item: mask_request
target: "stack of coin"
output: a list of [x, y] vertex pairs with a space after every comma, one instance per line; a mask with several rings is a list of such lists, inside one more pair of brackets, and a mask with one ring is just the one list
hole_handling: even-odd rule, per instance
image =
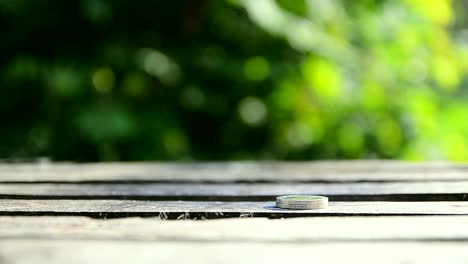
[[305, 195], [288, 195], [282, 196], [277, 197], [276, 202], [276, 206], [280, 208], [291, 209], [300, 209], [305, 210], [326, 208], [328, 205], [328, 197], [321, 196]]

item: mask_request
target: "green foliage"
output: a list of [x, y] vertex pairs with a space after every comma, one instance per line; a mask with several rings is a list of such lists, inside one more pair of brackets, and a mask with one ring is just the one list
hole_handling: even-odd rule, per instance
[[16, 1], [0, 0], [0, 89], [0, 116], [3, 125], [0, 131], [0, 158], [24, 158], [47, 156], [53, 159], [87, 161], [104, 160], [227, 159], [296, 159], [379, 158], [468, 160], [468, 106], [463, 102], [467, 92], [465, 77], [468, 66], [468, 43], [463, 43], [463, 12], [453, 13], [461, 8], [449, 0], [354, 1], [334, 0], [225, 0], [176, 1], [142, 0], [129, 1], [119, 0], [28, 0]]
[[463, 82], [467, 68], [465, 64], [466, 43], [456, 41], [457, 31], [450, 28], [455, 24], [451, 0], [423, 1], [325, 1], [315, 0], [305, 1], [304, 10], [300, 12], [282, 3], [267, 0], [253, 1], [244, 0], [237, 3], [245, 7], [253, 21], [272, 34], [286, 39], [303, 56], [296, 72], [288, 75], [276, 85], [269, 97], [268, 110], [278, 116], [271, 125], [275, 135], [272, 140], [281, 156], [299, 158], [309, 157], [330, 158], [358, 158], [379, 157], [390, 158], [467, 160], [467, 131], [465, 121], [468, 107], [463, 105], [465, 90]]

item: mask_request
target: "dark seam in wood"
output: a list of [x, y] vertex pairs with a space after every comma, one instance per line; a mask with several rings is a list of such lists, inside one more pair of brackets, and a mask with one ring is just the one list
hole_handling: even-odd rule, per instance
[[[0, 200], [14, 199], [35, 200], [121, 200], [155, 201], [221, 201], [225, 202], [246, 201], [259, 201], [263, 202], [276, 200], [276, 196], [264, 195], [235, 196], [225, 195], [226, 196], [218, 195], [207, 196], [205, 195], [196, 196], [192, 195], [188, 196], [174, 196], [142, 195], [93, 195], [89, 196], [79, 195], [27, 195], [5, 194], [0, 194]], [[468, 193], [435, 193], [421, 194], [415, 193], [413, 194], [387, 194], [363, 195], [359, 194], [341, 195], [327, 195], [330, 201], [342, 202], [353, 201], [405, 201], [412, 202], [435, 201], [468, 201]]]
[[331, 183], [329, 184], [364, 183], [408, 183], [419, 182], [421, 183], [434, 181], [441, 182], [466, 182], [468, 179], [437, 179], [431, 180], [413, 179], [401, 180], [403, 179], [391, 180], [382, 180], [384, 179], [372, 180], [368, 179], [364, 180], [299, 180], [292, 179], [291, 181], [286, 178], [279, 180], [259, 180], [255, 179], [251, 180], [228, 180], [224, 181], [208, 180], [177, 180], [121, 180], [117, 179], [111, 180], [74, 180], [68, 181], [60, 180], [54, 181], [48, 180], [46, 181], [42, 180], [20, 181], [4, 181], [0, 180], [0, 184], [26, 184], [24, 185], [33, 184], [188, 184], [192, 183], [201, 184], [248, 184], [277, 183], [279, 184], [284, 183], [311, 183], [324, 184]]
[[[201, 217], [208, 219], [241, 218], [250, 217], [258, 217], [272, 219], [307, 217], [314, 217], [337, 216], [347, 217], [364, 216], [443, 216], [454, 215], [450, 213], [371, 213], [307, 213], [297, 213], [293, 212], [283, 213], [247, 212], [243, 213], [237, 212], [225, 212], [221, 215], [216, 212], [202, 212], [190, 211], [190, 218], [183, 220], [206, 220]], [[151, 212], [68, 212], [46, 211], [35, 212], [27, 211], [14, 211], [10, 212], [0, 211], [0, 216], [84, 216], [96, 219], [108, 219], [132, 217], [141, 217], [145, 218], [150, 217], [160, 217], [162, 212], [163, 211]], [[163, 220], [181, 220], [177, 219], [184, 212], [164, 212], [165, 216]], [[468, 216], [468, 212], [464, 214], [456, 214], [460, 216]]]

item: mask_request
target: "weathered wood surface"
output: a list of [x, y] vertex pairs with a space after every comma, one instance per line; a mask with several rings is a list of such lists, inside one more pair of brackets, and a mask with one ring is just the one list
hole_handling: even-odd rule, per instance
[[346, 216], [373, 215], [468, 215], [468, 202], [331, 202], [328, 208], [315, 210], [291, 210], [276, 208], [274, 202], [208, 202], [168, 201], [142, 201], [120, 200], [0, 200], [0, 215], [83, 215], [97, 217], [157, 216], [164, 218], [175, 219], [186, 218], [190, 219], [204, 217], [209, 218], [232, 217], [270, 217], [274, 218], [285, 217], [341, 215]]
[[[276, 263], [312, 261], [322, 263], [354, 262], [365, 263], [468, 263], [468, 202], [464, 202], [468, 193], [468, 166], [445, 163], [410, 163], [387, 161], [360, 161], [356, 162], [281, 162], [175, 163], [132, 163], [76, 164], [69, 163], [7, 164], [0, 165], [0, 263], [134, 263], [249, 263], [267, 262]], [[276, 195], [293, 194], [319, 194], [346, 200], [361, 199], [367, 202], [331, 202], [329, 208], [317, 210], [288, 210], [275, 208], [273, 199]], [[161, 219], [182, 219], [247, 218], [204, 221], [161, 221]], [[218, 199], [228, 197], [238, 202], [200, 202], [195, 199]], [[400, 202], [369, 202], [391, 196]], [[192, 200], [196, 201], [161, 201], [166, 198]], [[270, 220], [260, 217], [275, 218], [302, 217], [293, 219]], [[450, 202], [427, 202], [434, 199], [454, 201]], [[118, 218], [109, 220], [81, 217]], [[407, 202], [412, 199], [426, 202]]]
[[250, 184], [242, 183], [235, 184], [229, 183], [222, 184], [190, 183], [170, 183], [104, 184], [100, 183], [90, 184], [52, 184], [48, 183], [34, 184], [0, 184], [0, 198], [80, 198], [85, 199], [116, 198], [151, 199], [165, 198], [190, 199], [219, 199], [229, 197], [242, 200], [273, 200], [276, 196], [288, 194], [308, 194], [332, 196], [335, 200], [342, 199], [364, 199], [368, 200], [379, 199], [385, 195], [394, 195], [386, 199], [403, 200], [407, 199], [422, 200], [468, 200], [468, 181], [460, 182], [411, 182], [357, 183], [254, 183]]
[[292, 182], [296, 181], [305, 182], [333, 182], [374, 181], [378, 182], [385, 181], [449, 181], [468, 180], [468, 169], [466, 165], [456, 165], [448, 163], [411, 163], [392, 161], [324, 161], [320, 162], [238, 162], [212, 163], [115, 163], [83, 164], [61, 163], [13, 164], [1, 164], [0, 169], [0, 182], [83, 182], [106, 181], [130, 181], [135, 182], [139, 181], [210, 182], [237, 182], [241, 181], [252, 182], [264, 181], [279, 182]]
[[325, 217], [299, 218], [284, 220], [271, 220], [263, 218], [227, 219], [204, 221], [161, 221], [156, 218], [128, 218], [122, 219], [100, 220], [83, 217], [0, 217], [0, 240], [13, 239], [66, 240], [74, 239], [79, 240], [147, 241], [175, 242], [188, 241], [213, 242], [254, 242], [269, 243], [356, 242], [402, 242], [407, 241], [434, 242], [449, 241], [468, 242], [468, 216], [427, 216], [381, 217]]
[[140, 243], [130, 242], [76, 241], [4, 240], [0, 242], [0, 263], [32, 264], [39, 263], [67, 263], [71, 264], [80, 263], [110, 263], [117, 264], [140, 263], [157, 264], [189, 263], [193, 264], [256, 263], [303, 263], [307, 262], [320, 263], [367, 263], [371, 264], [380, 263], [422, 263], [426, 264], [435, 263], [467, 263], [468, 255], [468, 243], [450, 243], [444, 242], [424, 243], [418, 242], [384, 243], [299, 243], [294, 245], [278, 243], [246, 243], [242, 242], [210, 243], [189, 242], [177, 243], [151, 242]]

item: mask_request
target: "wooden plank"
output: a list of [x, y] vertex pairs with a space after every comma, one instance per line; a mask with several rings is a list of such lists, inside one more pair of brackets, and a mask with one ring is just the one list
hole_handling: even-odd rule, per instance
[[235, 162], [213, 163], [107, 163], [85, 164], [58, 163], [18, 164], [4, 164], [0, 166], [0, 182], [64, 182], [135, 181], [212, 182], [232, 182], [245, 181], [249, 182], [268, 181], [275, 182], [279, 181], [286, 182], [313, 182], [394, 181], [426, 181], [430, 180], [445, 181], [468, 180], [468, 170], [465, 165], [458, 165], [447, 163], [410, 163], [391, 161], [326, 161], [322, 162]]
[[460, 182], [414, 182], [356, 183], [257, 183], [247, 184], [243, 183], [233, 184], [229, 183], [223, 184], [189, 183], [170, 183], [104, 184], [36, 184], [0, 184], [0, 198], [74, 198], [87, 199], [118, 198], [151, 199], [163, 198], [168, 199], [212, 199], [216, 198], [224, 200], [234, 199], [241, 200], [273, 200], [277, 196], [287, 194], [310, 194], [331, 196], [335, 200], [342, 200], [351, 199], [356, 200], [361, 199], [424, 200], [468, 200], [468, 181]]
[[0, 217], [0, 240], [13, 239], [68, 240], [156, 241], [167, 242], [193, 241], [206, 242], [233, 242], [237, 241], [248, 242], [274, 243], [357, 242], [393, 242], [418, 241], [422, 242], [447, 241], [463, 241], [468, 242], [468, 216], [410, 216], [370, 217], [326, 217], [298, 218], [283, 220], [271, 220], [263, 218], [227, 219], [204, 221], [157, 221], [153, 218], [131, 218], [104, 220], [91, 219], [86, 217]]
[[0, 200], [0, 215], [81, 215], [97, 217], [157, 216], [170, 219], [185, 218], [191, 219], [204, 217], [211, 218], [242, 217], [266, 217], [275, 218], [288, 217], [345, 215], [349, 216], [370, 215], [468, 215], [468, 202], [332, 202], [328, 208], [316, 210], [290, 210], [276, 208], [273, 202], [214, 202], [160, 201], [102, 200], [6, 200]]
[[193, 264], [246, 263], [302, 263], [306, 260], [312, 260], [317, 263], [421, 263], [466, 263], [468, 256], [467, 243], [446, 243], [442, 242], [426, 243], [417, 242], [403, 243], [338, 243], [284, 244], [246, 243], [242, 242], [210, 243], [189, 242], [177, 243], [152, 242], [138, 243], [132, 242], [76, 241], [5, 240], [0, 242], [0, 263], [30, 264], [43, 263], [108, 263], [121, 264], [134, 263], [189, 263]]

